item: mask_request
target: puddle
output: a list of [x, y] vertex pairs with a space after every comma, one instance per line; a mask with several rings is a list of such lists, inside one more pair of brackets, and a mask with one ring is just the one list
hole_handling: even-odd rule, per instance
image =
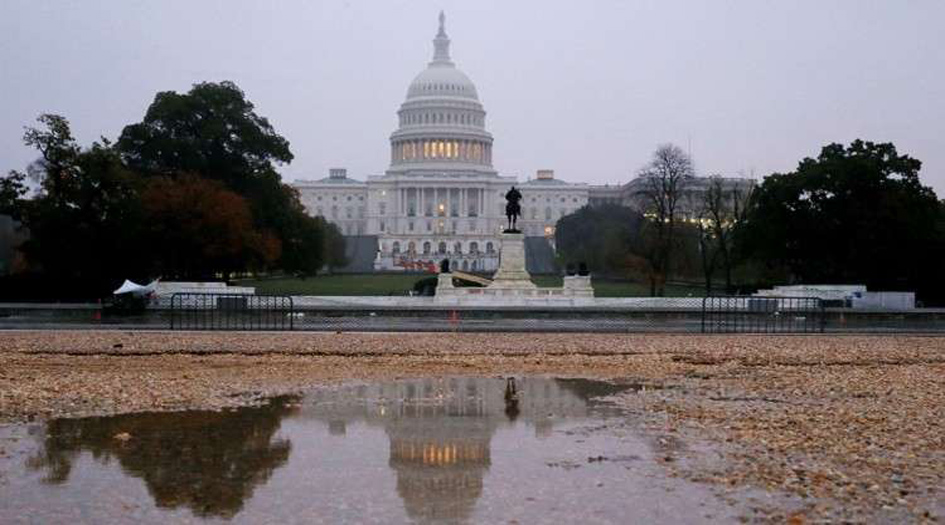
[[406, 380], [313, 390], [305, 396], [272, 399], [263, 406], [216, 412], [143, 413], [108, 417], [53, 420], [43, 424], [0, 426], [0, 523], [96, 523], [120, 521], [159, 523], [184, 521], [281, 522], [492, 522], [734, 522], [739, 510], [715, 497], [708, 487], [669, 477], [652, 438], [638, 432], [632, 419], [598, 397], [642, 388], [581, 379], [520, 378], [509, 384], [505, 378], [458, 378]]

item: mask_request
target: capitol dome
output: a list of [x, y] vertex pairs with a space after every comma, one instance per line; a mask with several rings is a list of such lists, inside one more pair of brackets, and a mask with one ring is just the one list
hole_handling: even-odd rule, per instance
[[450, 40], [445, 31], [445, 16], [441, 11], [439, 19], [439, 29], [433, 41], [434, 47], [433, 59], [424, 70], [417, 75], [408, 87], [406, 99], [398, 111], [399, 127], [391, 136], [391, 170], [415, 169], [491, 171], [492, 137], [485, 129], [485, 111], [479, 100], [477, 89], [469, 77], [455, 66], [450, 57]]

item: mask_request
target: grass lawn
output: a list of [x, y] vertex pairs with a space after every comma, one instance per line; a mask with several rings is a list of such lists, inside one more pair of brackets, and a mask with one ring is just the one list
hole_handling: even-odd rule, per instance
[[[340, 274], [338, 275], [324, 275], [303, 279], [288, 277], [237, 281], [238, 285], [255, 287], [258, 294], [266, 294], [345, 296], [378, 295], [384, 296], [393, 294], [400, 295], [413, 288], [414, 283], [418, 280], [435, 276], [431, 274]], [[593, 279], [592, 283], [597, 297], [628, 297], [649, 295], [649, 286], [645, 283], [599, 279]], [[667, 285], [666, 296], [692, 296], [699, 297], [705, 294], [701, 286]], [[562, 287], [562, 276], [541, 275], [531, 278], [535, 284], [542, 287]]]

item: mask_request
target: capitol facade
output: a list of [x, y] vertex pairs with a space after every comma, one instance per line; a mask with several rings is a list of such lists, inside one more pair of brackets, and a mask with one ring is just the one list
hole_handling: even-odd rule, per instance
[[[546, 267], [553, 264], [556, 221], [584, 206], [611, 203], [620, 204], [644, 211], [645, 204], [640, 197], [641, 179], [635, 179], [623, 185], [599, 186], [566, 182], [556, 178], [552, 170], [538, 170], [535, 177], [521, 183], [514, 177], [500, 175], [492, 165], [493, 139], [486, 126], [486, 113], [474, 84], [452, 61], [444, 16], [441, 11], [432, 62], [414, 78], [397, 113], [399, 125], [390, 137], [390, 166], [383, 175], [368, 176], [365, 181], [351, 178], [343, 168], [330, 169], [328, 177], [317, 180], [297, 180], [293, 183], [308, 213], [335, 223], [348, 240], [350, 258], [367, 260], [360, 270], [435, 270], [442, 259], [450, 259], [451, 267], [458, 270], [490, 272], [499, 268], [499, 235], [506, 225], [504, 194], [515, 184], [524, 196], [518, 227], [525, 235], [529, 260], [545, 259]], [[691, 186], [694, 192], [704, 191], [704, 177]], [[725, 179], [736, 185], [751, 185], [749, 179]]]
[[540, 170], [535, 178], [520, 185], [515, 177], [500, 176], [492, 164], [493, 138], [486, 128], [486, 113], [474, 84], [452, 61], [443, 13], [435, 39], [433, 59], [410, 83], [405, 100], [398, 111], [399, 126], [390, 136], [391, 157], [389, 169], [382, 175], [368, 177], [363, 181], [350, 178], [344, 168], [331, 169], [328, 177], [313, 181], [297, 180], [293, 185], [300, 193], [302, 202], [310, 213], [333, 222], [347, 237], [366, 236], [376, 240], [374, 270], [401, 270], [428, 269], [448, 258], [453, 268], [471, 271], [493, 271], [498, 267], [499, 235], [506, 225], [504, 194], [514, 185], [521, 188], [524, 196], [519, 227], [527, 236], [553, 243], [556, 220], [588, 204], [588, 185], [555, 180], [552, 170]]

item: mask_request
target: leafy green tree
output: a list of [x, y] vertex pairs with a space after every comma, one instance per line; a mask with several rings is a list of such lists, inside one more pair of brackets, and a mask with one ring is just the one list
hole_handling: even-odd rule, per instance
[[252, 103], [246, 100], [244, 93], [232, 82], [210, 83], [197, 83], [186, 95], [170, 91], [158, 93], [146, 113], [142, 122], [125, 127], [117, 143], [124, 159], [131, 168], [147, 173], [157, 173], [171, 175], [182, 172], [197, 172], [208, 178], [217, 178], [239, 193], [254, 179], [264, 178], [274, 171], [274, 163], [289, 163], [293, 158], [287, 141], [276, 133], [267, 119], [256, 114]]
[[942, 208], [933, 191], [919, 181], [920, 161], [898, 153], [894, 145], [856, 140], [849, 147], [834, 143], [824, 147], [817, 158], [804, 158], [794, 172], [768, 175], [753, 194], [750, 210], [736, 232], [739, 248], [753, 258], [789, 269], [797, 280], [806, 283], [861, 283], [875, 289], [917, 290], [927, 294], [938, 273], [941, 259], [933, 254], [942, 254]]

